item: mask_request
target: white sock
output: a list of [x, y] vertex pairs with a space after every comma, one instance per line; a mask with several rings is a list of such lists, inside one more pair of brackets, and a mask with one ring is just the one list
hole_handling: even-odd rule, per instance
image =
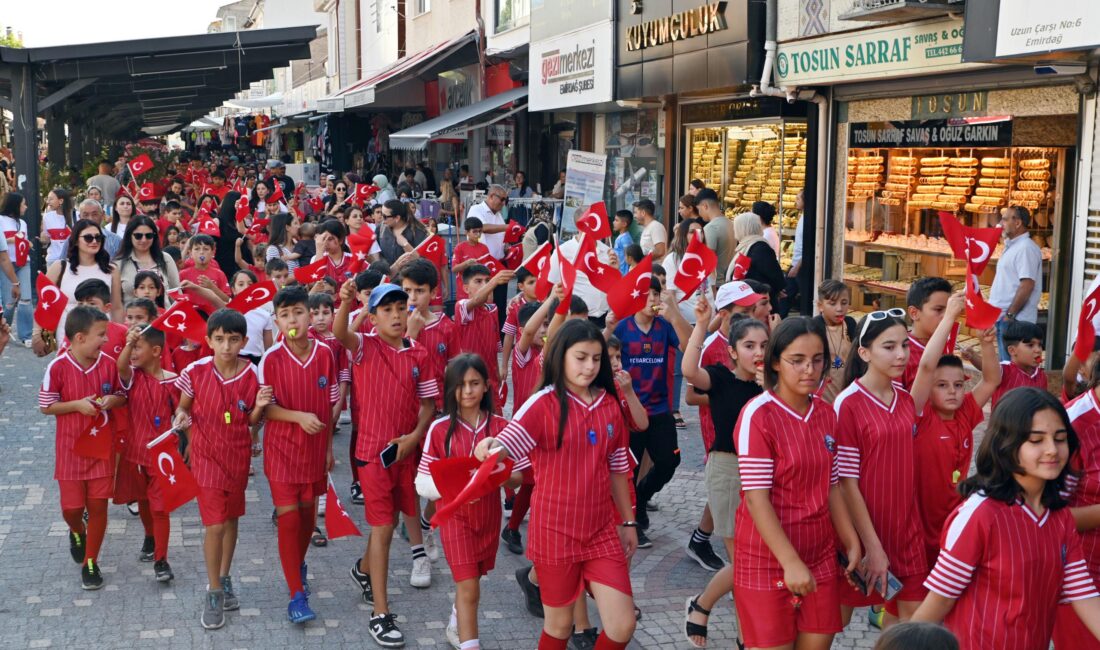
[[453, 626], [457, 627], [457, 614], [456, 609], [454, 605], [452, 605], [452, 609], [449, 620], [449, 626]]
[[464, 642], [461, 642], [459, 646], [460, 650], [480, 650], [480, 644], [479, 639], [472, 639]]

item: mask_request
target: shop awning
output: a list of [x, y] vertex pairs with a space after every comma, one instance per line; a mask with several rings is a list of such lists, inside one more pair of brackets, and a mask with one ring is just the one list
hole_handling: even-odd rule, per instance
[[426, 148], [430, 141], [451, 134], [485, 126], [525, 108], [526, 103], [480, 124], [470, 125], [471, 122], [501, 108], [508, 104], [527, 97], [528, 87], [518, 87], [464, 107], [456, 109], [433, 119], [426, 121], [390, 135], [388, 140], [392, 149], [419, 150]]
[[318, 110], [324, 112], [341, 112], [349, 109], [374, 103], [377, 91], [384, 86], [400, 82], [406, 73], [418, 74], [422, 73], [435, 62], [446, 58], [467, 44], [476, 40], [476, 31], [471, 31], [461, 36], [425, 49], [404, 58], [365, 79], [361, 80], [342, 89], [330, 96], [318, 100]]

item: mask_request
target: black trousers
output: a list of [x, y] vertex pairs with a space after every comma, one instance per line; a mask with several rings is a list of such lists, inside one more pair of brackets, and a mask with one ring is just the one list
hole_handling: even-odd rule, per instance
[[499, 326], [501, 329], [500, 337], [502, 342], [505, 335], [503, 331], [504, 324], [507, 317], [508, 291], [508, 284], [503, 284], [494, 288], [493, 297], [493, 302], [497, 307]]
[[[640, 511], [649, 500], [671, 480], [680, 462], [680, 453], [675, 422], [670, 412], [656, 415], [649, 415], [649, 427], [643, 431], [631, 433], [630, 449], [640, 464], [644, 452], [648, 451], [654, 466], [636, 485], [637, 504]], [[636, 479], [638, 469], [634, 472]]]

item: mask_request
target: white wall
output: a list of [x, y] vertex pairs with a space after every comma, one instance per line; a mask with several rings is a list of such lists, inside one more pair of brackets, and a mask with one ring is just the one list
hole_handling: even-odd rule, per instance
[[398, 14], [396, 0], [359, 0], [361, 4], [360, 13], [362, 58], [362, 71], [361, 78], [369, 78], [396, 61], [398, 57]]
[[[804, 22], [801, 13], [801, 5], [804, 0], [777, 0], [779, 14], [777, 27], [778, 41], [782, 42], [802, 37], [801, 28]], [[882, 21], [850, 21], [840, 20], [839, 16], [850, 12], [854, 4], [854, 0], [823, 0], [825, 7], [827, 32], [836, 32], [852, 30], [882, 24]]]
[[[413, 4], [416, 0], [406, 0], [407, 28], [406, 40], [408, 55], [432, 46], [458, 37], [476, 28], [476, 0], [431, 0], [430, 10], [418, 16], [413, 17]], [[493, 0], [483, 0], [483, 2], [491, 4]]]
[[306, 0], [265, 0], [263, 15], [263, 28], [267, 29], [309, 25], [327, 25], [328, 17], [324, 12], [315, 11], [313, 2]]

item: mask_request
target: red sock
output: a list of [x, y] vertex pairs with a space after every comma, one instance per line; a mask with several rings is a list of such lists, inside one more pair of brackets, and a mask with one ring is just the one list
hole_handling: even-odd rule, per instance
[[299, 554], [300, 534], [299, 530], [300, 524], [299, 514], [295, 511], [289, 511], [277, 517], [279, 557], [292, 598], [295, 593], [303, 591], [300, 574], [300, 558]]
[[154, 557], [156, 561], [166, 560], [170, 533], [170, 518], [168, 512], [158, 511], [153, 511], [151, 514], [153, 522], [153, 535], [155, 543], [155, 548]]
[[513, 507], [507, 527], [514, 531], [518, 531], [521, 524], [528, 512], [534, 485], [532, 484], [522, 484], [514, 499]]
[[144, 529], [144, 533], [146, 537], [154, 536], [154, 524], [152, 511], [148, 500], [139, 500], [138, 502], [139, 517], [142, 523]]
[[515, 497], [515, 492], [513, 488], [505, 487], [504, 490], [505, 496], [507, 499], [511, 499]]
[[68, 509], [62, 511], [63, 518], [72, 532], [82, 535], [86, 535], [86, 528], [83, 519], [84, 508], [78, 508], [76, 509]]
[[107, 499], [89, 499], [86, 504], [89, 515], [87, 527], [87, 535], [85, 560], [98, 560], [98, 555], [103, 542], [107, 525], [107, 513], [108, 503]]
[[619, 642], [612, 640], [607, 636], [605, 631], [601, 631], [597, 639], [595, 646], [595, 650], [624, 650], [628, 647], [628, 642]]
[[568, 650], [568, 638], [564, 639], [559, 639], [550, 635], [544, 630], [543, 630], [541, 634], [538, 646], [538, 650]]
[[316, 525], [316, 510], [311, 506], [305, 509], [299, 504], [299, 565], [305, 561], [306, 554], [310, 546], [312, 535]]

